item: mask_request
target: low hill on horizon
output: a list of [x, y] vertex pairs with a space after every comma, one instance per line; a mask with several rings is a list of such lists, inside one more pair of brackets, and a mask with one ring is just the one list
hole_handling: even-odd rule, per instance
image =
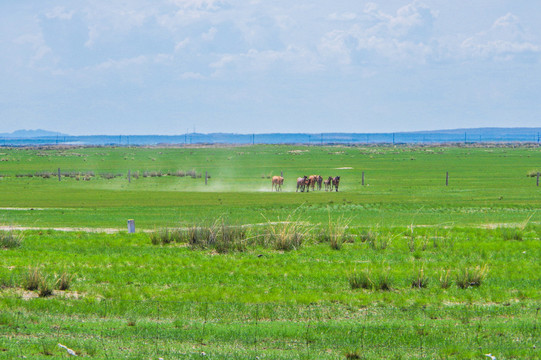
[[43, 130], [20, 130], [7, 134], [0, 134], [0, 145], [8, 146], [47, 145], [55, 144], [78, 145], [125, 145], [194, 144], [338, 144], [345, 144], [364, 143], [368, 144], [387, 143], [395, 144], [454, 143], [503, 142], [517, 142], [540, 143], [541, 127], [535, 128], [492, 128], [451, 129], [427, 131], [375, 133], [347, 133], [343, 132], [329, 133], [269, 133], [249, 134], [227, 133], [191, 133], [176, 135], [85, 135], [75, 136]]
[[21, 129], [15, 131], [11, 133], [0, 133], [0, 137], [9, 138], [18, 138], [23, 139], [36, 138], [58, 136], [69, 136], [69, 135], [61, 133], [40, 129], [30, 130], [25, 129]]

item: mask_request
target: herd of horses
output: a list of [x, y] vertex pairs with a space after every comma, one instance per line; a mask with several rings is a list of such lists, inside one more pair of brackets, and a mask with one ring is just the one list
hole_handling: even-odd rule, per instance
[[[333, 191], [333, 188], [337, 193], [340, 181], [340, 176], [333, 177], [329, 176], [325, 181], [321, 175], [312, 175], [310, 176], [305, 176], [297, 178], [297, 185], [296, 192], [304, 192], [306, 189], [306, 192], [313, 191], [322, 189], [322, 185], [324, 185], [324, 191]], [[283, 176], [272, 176], [272, 190], [281, 191], [284, 180]]]

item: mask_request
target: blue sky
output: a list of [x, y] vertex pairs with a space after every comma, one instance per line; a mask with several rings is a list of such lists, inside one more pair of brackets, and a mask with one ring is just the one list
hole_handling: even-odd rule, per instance
[[496, 126], [540, 126], [541, 120], [541, 6], [538, 1], [514, 0], [444, 1], [388, 0], [384, 2], [359, 1], [211, 0], [20, 0], [0, 1], [0, 132], [39, 128], [73, 134], [181, 134], [187, 131], [257, 133], [268, 132], [384, 132]]

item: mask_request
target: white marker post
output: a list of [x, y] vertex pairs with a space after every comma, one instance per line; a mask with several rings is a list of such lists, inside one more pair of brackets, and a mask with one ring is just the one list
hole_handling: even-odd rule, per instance
[[135, 233], [135, 224], [133, 219], [129, 219], [127, 222], [128, 229], [128, 233]]

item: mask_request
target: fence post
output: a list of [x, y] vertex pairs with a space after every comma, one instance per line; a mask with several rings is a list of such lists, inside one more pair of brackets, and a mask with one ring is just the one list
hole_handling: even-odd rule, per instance
[[539, 187], [540, 172], [537, 172], [537, 186]]
[[207, 185], [208, 177], [208, 173], [209, 172], [205, 171], [205, 185]]
[[135, 224], [133, 219], [129, 219], [127, 222], [128, 228], [128, 233], [135, 233]]
[[128, 182], [131, 183], [131, 169], [129, 169], [128, 172]]
[[446, 186], [448, 186], [449, 178], [449, 174], [450, 173], [446, 172]]
[[365, 183], [365, 174], [363, 170], [362, 175], [362, 184], [364, 187]]
[[281, 177], [283, 177], [283, 171], [281, 171]]

